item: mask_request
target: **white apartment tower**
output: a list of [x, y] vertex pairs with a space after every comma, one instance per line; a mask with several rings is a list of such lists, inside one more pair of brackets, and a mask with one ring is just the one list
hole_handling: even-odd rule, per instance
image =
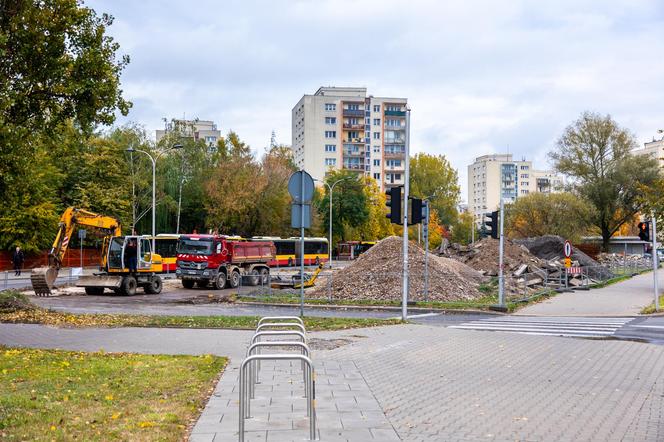
[[482, 215], [498, 209], [501, 195], [506, 203], [513, 202], [519, 197], [527, 195], [534, 192], [549, 193], [561, 191], [563, 186], [563, 179], [552, 171], [534, 170], [531, 162], [524, 159], [520, 161], [514, 161], [511, 154], [494, 154], [477, 157], [473, 163], [468, 166], [468, 207], [470, 212], [474, 214], [477, 221], [481, 223]]
[[156, 130], [156, 142], [158, 143], [166, 134], [173, 132], [179, 132], [179, 136], [193, 138], [195, 141], [204, 140], [208, 150], [212, 150], [216, 149], [218, 140], [221, 136], [221, 132], [213, 121], [209, 120], [202, 120], [196, 119], [192, 120], [174, 119], [169, 122], [164, 118], [165, 124], [164, 130]]
[[292, 110], [292, 147], [295, 164], [310, 173], [314, 179], [322, 180], [330, 169], [350, 170], [373, 177], [383, 189], [404, 184], [405, 170], [406, 98], [386, 98], [367, 96], [365, 88], [322, 87], [313, 95], [304, 95]]
[[632, 155], [639, 155], [650, 156], [650, 157], [658, 160], [660, 168], [664, 169], [664, 138], [659, 140], [653, 139], [653, 141], [644, 143], [644, 149], [637, 149], [632, 151]]

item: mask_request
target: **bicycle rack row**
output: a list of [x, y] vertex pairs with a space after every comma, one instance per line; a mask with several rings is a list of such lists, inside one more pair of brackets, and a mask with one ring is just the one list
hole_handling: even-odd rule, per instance
[[[304, 394], [307, 399], [307, 415], [309, 419], [310, 440], [316, 440], [315, 382], [315, 372], [306, 337], [306, 331], [302, 318], [295, 316], [269, 316], [260, 319], [244, 360], [240, 366], [239, 391], [239, 441], [244, 442], [245, 419], [251, 418], [251, 401], [255, 396], [255, 384], [259, 382], [260, 361], [300, 361], [303, 374]], [[278, 348], [295, 349], [299, 353], [262, 354], [261, 348]], [[262, 340], [267, 337], [281, 337], [287, 340]]]

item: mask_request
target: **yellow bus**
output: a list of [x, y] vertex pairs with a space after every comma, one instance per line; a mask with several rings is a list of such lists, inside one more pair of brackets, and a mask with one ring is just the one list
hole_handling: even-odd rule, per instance
[[[269, 263], [270, 267], [293, 266], [300, 264], [300, 237], [285, 238], [264, 236], [251, 237], [251, 241], [272, 241], [276, 249], [276, 255], [274, 260]], [[305, 237], [304, 250], [304, 265], [317, 265], [323, 262], [328, 262], [328, 254], [329, 246], [327, 238]]]
[[175, 273], [176, 269], [177, 253], [177, 246], [180, 235], [178, 234], [168, 234], [158, 234], [155, 238], [155, 253], [159, 254], [162, 258], [163, 271], [166, 273]]

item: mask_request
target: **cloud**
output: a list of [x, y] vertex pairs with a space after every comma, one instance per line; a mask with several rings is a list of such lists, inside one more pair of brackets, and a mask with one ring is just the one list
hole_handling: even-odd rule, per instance
[[109, 31], [132, 58], [122, 80], [126, 96], [136, 104], [127, 119], [145, 124], [150, 131], [162, 127], [161, 117], [195, 116], [216, 121], [224, 131], [233, 128], [258, 152], [268, 143], [273, 128], [279, 142], [290, 143], [291, 109], [301, 96], [323, 85], [366, 86], [376, 96], [407, 96], [413, 109], [412, 150], [447, 155], [459, 172], [463, 190], [466, 186], [466, 168], [476, 155], [505, 151], [534, 160], [538, 168], [546, 167], [546, 153], [564, 128], [586, 110], [612, 114], [619, 123], [636, 133], [641, 142], [650, 140], [658, 128], [664, 128], [664, 99], [660, 82], [664, 75], [664, 3], [657, 0], [563, 0], [556, 2], [469, 0], [461, 2], [374, 0], [267, 0], [178, 2], [113, 0], [94, 0], [86, 3], [99, 12], [110, 12], [117, 19]]

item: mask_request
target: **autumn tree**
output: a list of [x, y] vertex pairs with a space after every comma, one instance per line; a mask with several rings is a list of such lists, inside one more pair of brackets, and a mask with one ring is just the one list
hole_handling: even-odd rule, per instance
[[461, 212], [452, 227], [451, 236], [451, 242], [466, 245], [470, 243], [473, 237], [473, 229], [475, 229], [475, 238], [479, 239], [479, 232], [474, 222], [473, 215], [468, 212]]
[[376, 180], [370, 177], [365, 176], [359, 179], [363, 184], [363, 189], [368, 206], [368, 217], [364, 222], [356, 227], [348, 227], [346, 232], [348, 239], [357, 240], [378, 240], [394, 234], [394, 230], [390, 221], [386, 216], [386, 195], [381, 190]]
[[557, 235], [572, 241], [579, 241], [583, 235], [587, 235], [592, 227], [592, 220], [594, 216], [594, 208], [590, 203], [569, 192], [548, 194], [542, 193], [533, 193], [519, 198], [513, 203], [506, 205], [505, 210], [505, 233], [511, 238], [523, 238], [547, 235]]
[[320, 201], [317, 209], [321, 215], [326, 232], [329, 228], [330, 219], [329, 212], [330, 208], [329, 195], [329, 187], [338, 181], [334, 188], [332, 206], [333, 213], [332, 218], [332, 224], [334, 236], [342, 240], [347, 239], [346, 228], [357, 228], [368, 220], [370, 212], [367, 195], [364, 190], [364, 186], [362, 181], [358, 179], [357, 173], [350, 171], [338, 170], [336, 171], [330, 171], [325, 178], [326, 183], [324, 196]]
[[455, 221], [457, 216], [457, 206], [460, 195], [460, 190], [457, 173], [444, 155], [434, 155], [419, 153], [410, 159], [410, 195], [415, 197], [422, 198], [430, 197], [431, 207], [438, 213], [441, 224], [450, 225]]
[[638, 145], [635, 137], [627, 130], [619, 126], [609, 115], [605, 116], [594, 113], [586, 112], [564, 131], [557, 143], [557, 148], [549, 154], [556, 169], [571, 178], [571, 187], [578, 195], [591, 203], [594, 208], [592, 222], [601, 232], [604, 250], [608, 250], [609, 239], [627, 221], [645, 207], [639, 195], [639, 189], [652, 186], [659, 177], [657, 160], [644, 157], [634, 157], [630, 152]]

